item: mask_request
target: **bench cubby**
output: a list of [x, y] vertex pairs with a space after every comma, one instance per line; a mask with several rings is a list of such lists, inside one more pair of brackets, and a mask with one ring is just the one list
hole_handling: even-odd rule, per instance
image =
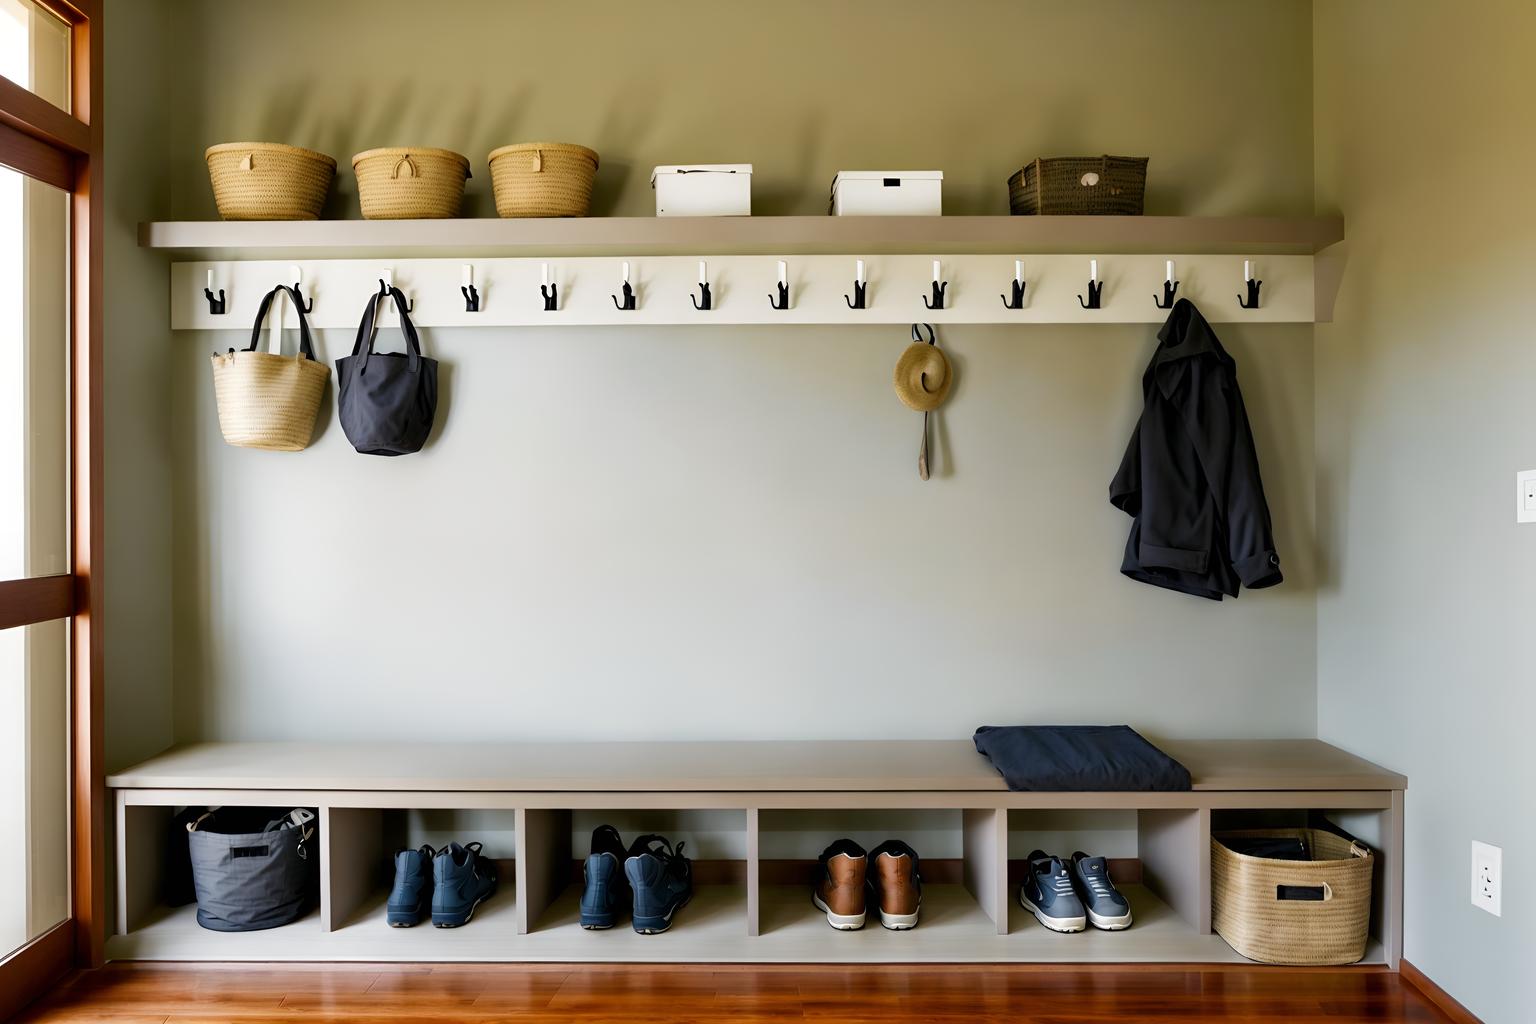
[[[693, 808], [676, 806], [676, 801], [658, 800], [652, 805], [606, 808], [582, 800], [579, 808], [532, 808], [522, 811], [525, 838], [528, 933], [557, 933], [567, 939], [586, 937], [586, 951], [614, 947], [631, 928], [626, 916], [611, 932], [583, 932], [579, 925], [581, 866], [590, 849], [590, 833], [598, 824], [615, 825], [627, 845], [646, 832], [664, 835], [674, 846], [685, 843], [684, 854], [693, 861], [695, 889], [690, 904], [679, 912], [675, 929], [687, 924], [701, 930], [734, 929], [737, 935], [747, 934], [749, 912], [747, 890], [748, 811], [743, 808]], [[664, 936], [634, 936], [641, 941], [666, 940]]]

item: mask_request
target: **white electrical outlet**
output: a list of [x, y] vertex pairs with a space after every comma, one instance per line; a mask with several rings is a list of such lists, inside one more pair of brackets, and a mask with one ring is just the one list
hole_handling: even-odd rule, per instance
[[1536, 523], [1536, 470], [1517, 472], [1517, 523]]
[[1471, 844], [1471, 903], [1495, 916], [1501, 916], [1501, 869], [1502, 853], [1501, 848], [1473, 840]]

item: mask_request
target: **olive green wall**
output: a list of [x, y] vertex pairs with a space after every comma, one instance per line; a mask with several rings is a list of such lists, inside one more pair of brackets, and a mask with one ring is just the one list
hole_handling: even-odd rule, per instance
[[[1223, 332], [1243, 368], [1291, 579], [1285, 587], [1220, 607], [1131, 584], [1116, 573], [1128, 521], [1106, 503], [1106, 488], [1133, 422], [1151, 329], [951, 329], [944, 338], [964, 375], [942, 423], [943, 467], [931, 483], [915, 478], [918, 421], [890, 395], [889, 369], [907, 338], [901, 329], [707, 330], [434, 331], [427, 345], [450, 366], [441, 439], [423, 455], [388, 462], [355, 456], [333, 427], [302, 457], [229, 450], [218, 440], [205, 362], [210, 339], [178, 339], [173, 398], [175, 704], [178, 736], [963, 736], [982, 721], [1128, 719], [1159, 735], [1310, 735], [1314, 713], [1311, 328], [1275, 327]], [[716, 3], [262, 3], [179, 2], [170, 52], [175, 114], [169, 166], [177, 217], [213, 216], [201, 150], [214, 141], [281, 138], [346, 158], [367, 146], [413, 143], [459, 148], [475, 163], [468, 213], [490, 214], [485, 153], [503, 142], [544, 138], [580, 140], [603, 154], [596, 214], [650, 212], [649, 167], [676, 161], [753, 161], [758, 214], [819, 213], [838, 167], [943, 167], [949, 213], [1004, 213], [1007, 175], [1034, 154], [1113, 151], [1150, 155], [1153, 213], [1304, 213], [1311, 205], [1310, 11], [1306, 4], [1077, 3], [873, 4], [780, 3], [772, 9]], [[356, 216], [351, 170], [341, 174], [330, 214]], [[333, 359], [351, 339], [328, 336], [322, 348]]]
[[1282, 214], [1306, 211], [1311, 205], [1310, 5], [1304, 1], [1233, 4], [1224, 0], [1114, 0], [1089, 4], [1060, 0], [966, 0], [960, 3], [787, 0], [769, 6], [701, 0], [542, 2], [535, 0], [359, 0], [174, 1], [177, 29], [162, 57], [173, 65], [178, 146], [161, 164], [175, 175], [178, 217], [215, 216], [201, 151], [208, 143], [252, 138], [286, 140], [333, 154], [344, 169], [326, 216], [358, 217], [349, 155], [382, 145], [437, 145], [467, 154], [474, 164], [466, 215], [492, 215], [486, 153], [510, 141], [582, 141], [602, 154], [594, 215], [647, 215], [655, 211], [648, 175], [656, 163], [752, 162], [755, 214], [825, 214], [831, 177], [840, 168], [942, 168], [948, 214], [1005, 214], [1006, 178], [1036, 155], [1113, 152], [1152, 157], [1148, 213]]
[[[1536, 701], [1531, 643], [1536, 602], [1536, 527], [1514, 522], [1515, 473], [1536, 467], [1536, 365], [1528, 275], [1536, 259], [1536, 194], [1522, 183], [1536, 159], [1528, 101], [1536, 90], [1536, 8], [1524, 0], [1492, 0], [1460, 7], [1455, 18], [1434, 0], [1361, 0], [1316, 5], [1317, 188], [1320, 208], [1347, 214], [1344, 275], [1334, 323], [1317, 327], [1319, 546], [1319, 735], [1408, 775], [1405, 956], [1490, 1024], [1529, 1022], [1536, 1004], [1536, 896], [1528, 882], [1536, 848], [1536, 764], [1530, 753]], [[1497, 919], [1470, 905], [1470, 841], [1475, 839], [1503, 847], [1503, 916]]]
[[175, 67], [169, 42], [175, 26], [168, 0], [115, 1], [105, 5], [105, 243], [104, 532], [106, 753], [110, 765], [126, 765], [163, 749], [172, 737], [171, 492], [171, 366], [192, 356], [188, 339], [173, 339], [169, 330], [165, 257], [136, 247], [136, 223], [171, 216], [173, 189], [168, 175], [157, 169], [171, 148], [171, 82]]
[[[427, 348], [446, 365], [442, 434], [423, 454], [389, 461], [355, 455], [332, 422], [302, 456], [228, 449], [217, 435], [206, 356], [241, 336], [163, 335], [164, 279], [130, 305], [144, 320], [110, 327], [108, 342], [157, 361], [158, 379], [124, 387], [113, 413], [152, 435], [117, 465], [171, 491], [168, 525], [142, 514], [121, 529], [172, 547], [174, 611], [137, 642], [173, 659], [175, 734], [187, 738], [965, 736], [981, 721], [1129, 720], [1154, 735], [1311, 735], [1315, 726], [1312, 332], [1306, 325], [1223, 330], [1241, 368], [1288, 574], [1286, 586], [1217, 605], [1133, 584], [1117, 574], [1128, 522], [1105, 498], [1139, 405], [1139, 376], [1153, 345], [1151, 327], [956, 328], [942, 333], [961, 378], [938, 428], [938, 473], [926, 484], [915, 476], [919, 421], [890, 394], [890, 369], [906, 340], [904, 328], [459, 330], [428, 332]], [[1150, 213], [1307, 213], [1312, 206], [1311, 11], [1306, 2], [900, 3], [449, 3], [166, 0], [172, 26], [108, 87], [163, 97], [117, 131], [148, 133], [120, 142], [140, 193], [137, 216], [213, 217], [201, 150], [215, 141], [276, 138], [333, 153], [344, 166], [328, 215], [357, 216], [348, 155], [371, 146], [409, 143], [455, 147], [474, 161], [467, 213], [490, 215], [485, 153], [503, 142], [549, 138], [585, 142], [603, 154], [596, 215], [650, 213], [649, 168], [672, 161], [753, 161], [758, 214], [822, 213], [830, 177], [841, 167], [943, 168], [948, 213], [1004, 213], [1007, 175], [1033, 155], [1109, 151], [1151, 156]], [[352, 340], [334, 331], [320, 341], [331, 360]], [[142, 691], [165, 708], [158, 681]]]

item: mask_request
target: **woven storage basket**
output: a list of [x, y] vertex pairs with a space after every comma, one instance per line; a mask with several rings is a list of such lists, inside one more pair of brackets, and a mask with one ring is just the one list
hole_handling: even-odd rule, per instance
[[471, 176], [468, 158], [448, 150], [413, 147], [391, 147], [370, 150], [354, 155], [352, 164], [357, 176], [362, 215], [367, 219], [453, 218], [459, 215], [465, 182]]
[[[1319, 829], [1259, 829], [1218, 833], [1211, 841], [1212, 908], [1214, 929], [1241, 955], [1260, 962], [1295, 965], [1337, 965], [1357, 962], [1364, 956], [1370, 912], [1374, 856], [1363, 844]], [[1303, 838], [1313, 859], [1301, 861], [1260, 858], [1239, 854], [1221, 843], [1222, 838]], [[1301, 887], [1306, 893], [1287, 892], [1287, 887]]]
[[560, 143], [525, 143], [500, 147], [489, 154], [496, 208], [500, 217], [582, 217], [588, 214], [594, 179], [599, 164], [597, 152], [579, 145]]
[[[297, 302], [295, 293], [283, 287], [265, 295], [256, 316], [249, 348], [212, 356], [212, 370], [221, 432], [229, 445], [276, 451], [301, 451], [309, 445], [330, 374], [328, 365], [315, 359], [308, 325], [302, 309], [297, 312], [300, 323], [299, 349], [293, 357], [256, 350], [265, 318], [277, 291], [285, 291]], [[280, 346], [280, 331], [272, 331], [272, 348]]]
[[1105, 156], [1098, 157], [1069, 157], [1036, 159], [1009, 178], [1010, 211], [1016, 215], [1138, 215], [1143, 213], [1147, 158]]
[[227, 220], [314, 220], [318, 218], [336, 170], [336, 160], [322, 153], [278, 143], [227, 143], [209, 147], [205, 153], [216, 203], [221, 217]]

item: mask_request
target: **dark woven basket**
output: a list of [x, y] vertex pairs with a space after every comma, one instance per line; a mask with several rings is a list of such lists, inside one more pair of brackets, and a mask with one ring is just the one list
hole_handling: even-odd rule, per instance
[[1035, 159], [1009, 178], [1010, 211], [1016, 215], [1139, 215], [1143, 212], [1147, 159], [1104, 155], [1100, 157], [1068, 157]]

